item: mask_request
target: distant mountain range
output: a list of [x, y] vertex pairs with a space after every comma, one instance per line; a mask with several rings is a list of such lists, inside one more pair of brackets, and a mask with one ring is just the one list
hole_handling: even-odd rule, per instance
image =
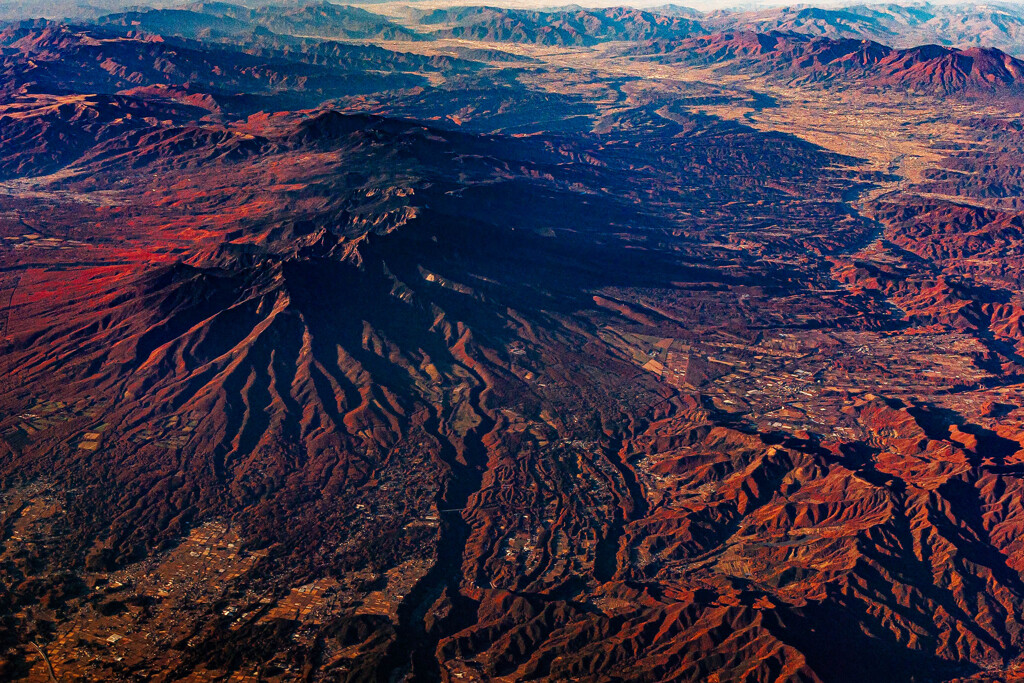
[[784, 76], [801, 82], [838, 83], [884, 87], [896, 87], [917, 93], [944, 94], [1021, 88], [1024, 84], [1024, 62], [995, 49], [987, 48], [959, 49], [933, 45], [898, 50], [873, 41], [809, 36], [797, 33], [736, 31], [672, 41], [653, 41], [632, 51], [639, 54], [654, 54], [659, 61], [707, 65], [726, 64], [728, 69], [737, 72], [749, 70]]
[[83, 19], [106, 25], [129, 26], [150, 32], [195, 38], [233, 36], [259, 30], [288, 35], [321, 38], [390, 40], [423, 40], [435, 37], [558, 45], [592, 45], [600, 42], [672, 39], [705, 34], [742, 31], [759, 33], [788, 32], [838, 39], [871, 40], [900, 49], [929, 44], [960, 48], [973, 47], [995, 48], [1012, 55], [1024, 56], [1024, 6], [1009, 3], [907, 4], [892, 3], [821, 7], [802, 5], [746, 11], [726, 10], [703, 12], [674, 3], [652, 8], [617, 7], [590, 9], [574, 6], [545, 11], [484, 6], [469, 6], [427, 10], [410, 9], [408, 21], [397, 21], [363, 9], [327, 2], [247, 3], [206, 2], [188, 3], [157, 1], [141, 6], [107, 0], [87, 3], [33, 0], [0, 8], [0, 21], [40, 17]]
[[[1016, 55], [1024, 55], [1024, 5], [1007, 3], [908, 4], [889, 3], [826, 8], [802, 6], [783, 7], [749, 12], [716, 12], [699, 15], [700, 22], [711, 31], [746, 29], [758, 32], [789, 31], [818, 36], [872, 40], [900, 48], [932, 43], [950, 47], [991, 47]], [[691, 17], [692, 11], [669, 6], [660, 11]]]
[[27, 93], [63, 94], [84, 91], [108, 96], [142, 88], [152, 95], [154, 88], [163, 88], [158, 97], [214, 110], [223, 108], [238, 113], [266, 108], [274, 98], [276, 107], [315, 105], [330, 97], [357, 94], [379, 87], [413, 87], [426, 82], [422, 74], [439, 71], [468, 72], [483, 65], [477, 62], [444, 56], [428, 56], [392, 51], [376, 46], [317, 41], [265, 33], [238, 37], [230, 44], [215, 44], [146, 34], [120, 26], [74, 26], [41, 20], [16, 24], [0, 31], [0, 98]]
[[670, 5], [640, 10], [624, 7], [601, 9], [568, 8], [551, 11], [535, 11], [489, 7], [461, 7], [418, 13], [420, 24], [425, 28], [443, 25], [434, 35], [490, 40], [558, 44], [589, 44], [603, 41], [652, 39], [745, 30], [761, 33], [780, 31], [841, 39], [846, 38], [871, 40], [899, 48], [935, 43], [949, 47], [990, 47], [1015, 55], [1024, 55], [1024, 6], [1012, 4], [982, 4], [969, 3], [938, 5], [927, 3], [908, 5], [891, 3], [834, 8], [794, 6], [752, 11], [728, 11], [702, 12], [684, 6]]
[[[586, 46], [616, 42], [631, 43], [615, 51], [638, 59], [718, 67], [730, 73], [755, 72], [798, 82], [850, 87], [895, 88], [929, 94], [979, 93], [1022, 89], [1024, 63], [1010, 54], [1024, 45], [1024, 9], [1007, 6], [860, 6], [842, 9], [786, 8], [744, 13], [716, 12], [704, 14], [671, 5], [651, 12], [623, 7], [542, 11], [476, 6], [408, 12], [403, 22], [358, 8], [319, 2], [255, 8], [223, 2], [200, 2], [174, 9], [140, 9], [102, 16], [92, 21], [90, 31], [107, 32], [119, 40], [184, 39], [174, 50], [171, 66], [193, 57], [204, 64], [190, 65], [193, 82], [215, 83], [222, 90], [232, 79], [212, 73], [214, 66], [195, 46], [218, 42], [234, 56], [216, 59], [217, 68], [237, 63], [238, 87], [248, 93], [279, 90], [282, 84], [299, 83], [315, 99], [338, 90], [330, 74], [344, 70], [347, 93], [360, 78], [397, 78], [396, 73], [455, 68], [453, 57], [410, 55], [383, 51], [378, 47], [345, 45], [346, 41], [428, 41], [446, 39], [549, 45]], [[164, 69], [156, 62], [125, 65], [109, 54], [119, 43], [84, 39], [82, 31], [37, 22], [12, 24], [2, 39], [5, 51], [32, 52], [34, 62], [15, 61], [5, 69], [7, 91], [36, 81], [93, 78], [93, 90], [112, 94], [141, 81], [131, 74]], [[97, 53], [84, 73], [66, 74], [46, 46]], [[171, 49], [156, 42], [141, 52], [157, 53]], [[367, 73], [386, 64], [387, 77]], [[160, 83], [159, 75], [141, 80]], [[464, 61], [462, 71], [474, 67]]]
[[589, 45], [606, 41], [630, 41], [683, 36], [702, 32], [702, 26], [697, 22], [684, 17], [659, 14], [625, 7], [591, 10], [579, 8], [548, 12], [490, 7], [461, 7], [449, 9], [439, 9], [421, 15], [419, 21], [425, 27], [439, 27], [431, 35], [438, 37], [469, 38], [476, 40], [522, 42], [552, 45]]
[[130, 27], [155, 33], [176, 35], [194, 38], [228, 36], [250, 33], [261, 29], [279, 34], [317, 38], [408, 40], [425, 39], [422, 35], [401, 26], [381, 16], [358, 8], [321, 2], [283, 7], [264, 7], [257, 9], [221, 2], [201, 2], [179, 9], [132, 11], [104, 16], [96, 21], [102, 25]]

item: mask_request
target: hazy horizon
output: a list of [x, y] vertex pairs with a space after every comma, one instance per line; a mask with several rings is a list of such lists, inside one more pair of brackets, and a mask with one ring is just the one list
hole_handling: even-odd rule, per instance
[[[738, 12], [788, 7], [824, 7], [831, 8], [851, 6], [880, 5], [923, 6], [964, 5], [976, 8], [1021, 5], [1022, 0], [1000, 0], [975, 5], [958, 0], [938, 0], [927, 2], [896, 0], [820, 0], [813, 2], [788, 2], [776, 0], [750, 0], [746, 2], [735, 2], [728, 0], [688, 0], [681, 2], [666, 2], [662, 0], [590, 0], [586, 2], [553, 3], [546, 0], [487, 0], [479, 2], [460, 0], [439, 0], [361, 1], [326, 0], [332, 4], [374, 7], [416, 6], [421, 7], [486, 5], [495, 7], [553, 9], [571, 6], [590, 7], [626, 6], [648, 8], [670, 5], [689, 8], [704, 12], [722, 10]], [[130, 9], [164, 9], [185, 7], [193, 3], [188, 0], [158, 0], [154, 2], [125, 2], [113, 0], [0, 0], [0, 18], [29, 17], [43, 16], [48, 18], [63, 17], [91, 16]], [[235, 4], [250, 6], [304, 4], [304, 0], [238, 0]]]

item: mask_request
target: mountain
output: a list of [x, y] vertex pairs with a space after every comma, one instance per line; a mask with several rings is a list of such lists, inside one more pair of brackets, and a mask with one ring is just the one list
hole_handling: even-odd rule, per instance
[[879, 74], [868, 80], [875, 82], [916, 91], [944, 92], [979, 91], [990, 89], [1020, 89], [1024, 81], [1024, 62], [995, 49], [977, 48], [954, 49], [931, 46], [896, 51], [879, 65]]
[[137, 97], [122, 95], [95, 95], [84, 97], [41, 96], [37, 98], [22, 98], [13, 106], [0, 108], [0, 144], [10, 151], [0, 162], [0, 178], [42, 175], [58, 170], [79, 157], [98, 142], [111, 140], [130, 132], [149, 129], [153, 118], [182, 123], [192, 121], [207, 114], [209, 110], [200, 103], [192, 104], [185, 98], [174, 100], [170, 91], [154, 91], [155, 97]]
[[248, 23], [225, 16], [218, 16], [182, 9], [135, 11], [105, 15], [96, 19], [96, 24], [100, 26], [120, 27], [162, 35], [192, 38], [237, 35], [252, 30], [252, 26]]
[[934, 4], [925, 2], [909, 4], [885, 3], [839, 7], [817, 7], [795, 6], [740, 12], [718, 11], [700, 17], [700, 21], [717, 31], [744, 29], [762, 33], [775, 31], [796, 32], [839, 39], [867, 39], [903, 48], [932, 43], [950, 47], [981, 47], [994, 48], [1019, 56], [1024, 55], [1024, 12], [1018, 3], [988, 3], [976, 4], [952, 3]]
[[763, 11], [734, 13], [720, 11], [705, 19], [710, 25], [728, 29], [743, 29], [760, 33], [789, 32], [840, 39], [867, 39], [889, 44], [900, 36], [893, 15], [871, 6], [834, 8], [788, 6]]
[[[0, 6], [0, 21], [15, 22], [35, 18], [44, 18], [52, 20], [70, 19], [76, 21], [88, 21], [113, 12], [122, 11], [127, 3], [117, 0], [25, 0], [24, 2], [8, 3]], [[146, 3], [148, 7], [168, 8], [182, 4], [173, 0]]]
[[[447, 668], [472, 653], [495, 672], [505, 668], [504, 619], [525, 620], [540, 651], [570, 657], [566, 666], [600, 671], [598, 654], [566, 648], [536, 600], [572, 619], [573, 629], [606, 628], [619, 616], [580, 614], [563, 592], [584, 572], [604, 596], [632, 596], [630, 570], [613, 549], [642, 516], [633, 470], [616, 456], [628, 416], [668, 400], [660, 414], [688, 411], [604, 337], [660, 314], [619, 300], [621, 288], [671, 287], [681, 277], [699, 289], [749, 276], [719, 272], [697, 262], [682, 269], [659, 244], [671, 233], [663, 217], [633, 199], [658, 187], [656, 203], [687, 201], [679, 191], [734, 212], [760, 212], [758, 184], [704, 162], [724, 146], [755, 149], [753, 131], [694, 118], [663, 137], [651, 112], [623, 119], [603, 162], [566, 141], [466, 135], [383, 118], [325, 113], [248, 121], [243, 131], [212, 124], [171, 125], [101, 137], [45, 184], [69, 200], [43, 214], [21, 204], [21, 219], [74, 244], [75, 283], [60, 300], [36, 296], [66, 277], [46, 267], [23, 277], [9, 345], [4, 406], [58, 391], [68, 421], [54, 431], [8, 432], [3, 477], [12, 483], [56, 467], [83, 484], [77, 502], [65, 508], [73, 529], [50, 567], [118, 575], [152, 553], [164, 553], [194, 520], [230, 517], [237, 532], [290, 568], [253, 567], [252, 589], [330, 567], [373, 612], [354, 605], [330, 619], [348, 635], [328, 647], [341, 655], [322, 674], [375, 675], [409, 666], [426, 677], [438, 647]], [[202, 601], [178, 608], [168, 629], [201, 644], [185, 656], [175, 648], [151, 648], [125, 671], [205, 666], [205, 650], [246, 650], [262, 638], [248, 626], [236, 633], [218, 628]], [[545, 499], [567, 505], [553, 533], [583, 545], [572, 567], [546, 555], [525, 575], [501, 548], [547, 516]], [[820, 174], [834, 159], [778, 137], [754, 167], [786, 169], [784, 183], [834, 197], [850, 180]], [[622, 666], [662, 670], [691, 666], [684, 648], [664, 659], [643, 624], [657, 624], [677, 599], [665, 596], [634, 609]], [[622, 174], [636, 159], [634, 143], [612, 143], [628, 130], [675, 163], [670, 172]], [[574, 463], [583, 476], [562, 481], [556, 499], [528, 487], [537, 472]], [[848, 223], [829, 203], [783, 202], [773, 210], [801, 225], [823, 212]], [[746, 613], [725, 616], [709, 605], [708, 618], [774, 638]], [[483, 587], [462, 586], [461, 562], [473, 557], [492, 576]], [[102, 455], [76, 430], [102, 414]], [[800, 241], [829, 251], [837, 234]], [[715, 258], [696, 243], [686, 248], [694, 259]], [[501, 470], [523, 483], [511, 487], [494, 482]], [[112, 205], [79, 204], [117, 191]], [[39, 256], [56, 267], [64, 253], [55, 250]], [[20, 589], [6, 595], [13, 605], [29, 598]], [[621, 232], [642, 223], [650, 238]], [[765, 447], [753, 440], [749, 457], [759, 459]], [[552, 589], [548, 598], [516, 597]], [[493, 518], [495, 503], [511, 511]], [[445, 511], [466, 508], [466, 519]]]
[[700, 23], [684, 18], [667, 16], [625, 7], [617, 7], [596, 10], [572, 9], [548, 12], [488, 7], [459, 7], [423, 12], [418, 22], [425, 27], [439, 26], [433, 32], [434, 36], [505, 42], [521, 42], [551, 45], [590, 45], [605, 41], [628, 40], [642, 40], [685, 36], [700, 31]]
[[[538, 12], [481, 7], [491, 16], [472, 18], [473, 8], [446, 8], [433, 16], [446, 26], [444, 30], [475, 36], [512, 35], [515, 41], [573, 44], [593, 38], [607, 40], [670, 37], [652, 23], [667, 28], [681, 21], [674, 29], [688, 33], [751, 31], [759, 33], [795, 32], [838, 39], [870, 40], [903, 49], [928, 44], [962, 48], [971, 47], [994, 48], [1016, 56], [1024, 56], [1024, 15], [1019, 4], [1000, 2], [978, 4], [917, 2], [908, 4], [886, 3], [839, 6], [788, 6], [750, 10], [722, 10], [702, 12], [678, 5], [664, 5], [639, 11], [623, 7], [582, 11], [574, 7]], [[331, 38], [422, 40], [422, 35], [380, 16], [355, 8], [324, 2], [250, 3], [245, 6], [219, 2], [182, 3], [154, 2], [125, 11], [124, 2], [39, 2], [35, 0], [0, 10], [0, 19], [14, 21], [41, 16], [53, 19], [98, 20], [104, 23], [136, 22], [143, 29], [170, 36], [231, 35], [245, 27], [260, 26], [282, 34]], [[618, 25], [618, 20], [604, 15], [610, 12], [622, 15], [636, 14], [637, 27]], [[416, 10], [411, 13], [419, 17], [431, 15], [431, 11]]]
[[653, 41], [646, 46], [630, 49], [633, 54], [654, 54], [656, 60], [706, 65], [722, 65], [733, 71], [753, 70], [800, 82], [828, 83], [852, 87], [868, 86], [903, 89], [911, 92], [936, 94], [977, 93], [1005, 90], [1018, 91], [1024, 87], [1024, 62], [994, 49], [967, 48], [963, 50], [938, 46], [925, 46], [901, 50], [870, 41], [813, 37], [797, 33], [769, 33], [738, 32], [717, 34], [670, 41]]
[[263, 108], [275, 98], [281, 108], [318, 104], [329, 97], [369, 92], [378, 89], [403, 88], [426, 82], [425, 74], [448, 70], [468, 72], [483, 65], [445, 56], [433, 57], [394, 52], [375, 46], [361, 46], [261, 34], [236, 39], [230, 44], [211, 46], [174, 38], [165, 39], [130, 30], [121, 31], [111, 27], [81, 27], [45, 22], [22, 22], [0, 30], [0, 71], [4, 78], [4, 92], [113, 94], [142, 86], [174, 86], [209, 95], [225, 108], [243, 112]]
[[279, 34], [303, 37], [352, 39], [423, 40], [422, 36], [380, 16], [355, 7], [337, 5], [327, 2], [255, 9], [226, 3], [213, 2], [190, 5], [184, 9], [146, 10], [107, 15], [96, 19], [99, 26], [117, 26], [164, 35], [192, 38], [222, 38], [251, 33], [258, 28]]

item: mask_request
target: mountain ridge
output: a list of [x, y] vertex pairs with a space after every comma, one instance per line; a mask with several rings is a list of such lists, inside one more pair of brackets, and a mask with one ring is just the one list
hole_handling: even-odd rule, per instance
[[627, 50], [627, 54], [654, 54], [654, 59], [704, 65], [722, 65], [736, 71], [753, 70], [800, 82], [833, 83], [850, 86], [860, 85], [904, 89], [908, 91], [944, 95], [1001, 90], [1019, 91], [1024, 85], [1024, 62], [995, 49], [977, 48], [956, 49], [933, 45], [896, 49], [871, 41], [807, 36], [803, 34], [776, 32], [771, 33], [739, 32], [715, 34], [674, 41], [651, 42], [644, 46]]

